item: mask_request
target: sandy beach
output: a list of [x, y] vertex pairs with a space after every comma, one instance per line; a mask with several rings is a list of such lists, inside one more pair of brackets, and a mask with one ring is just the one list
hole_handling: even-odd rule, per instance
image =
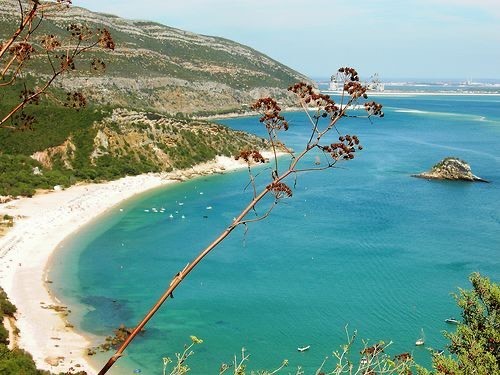
[[15, 217], [15, 225], [5, 236], [0, 238], [0, 286], [4, 288], [11, 301], [17, 306], [16, 325], [20, 329], [19, 347], [31, 353], [39, 369], [50, 370], [57, 373], [72, 369], [87, 371], [90, 375], [97, 372], [86, 359], [86, 349], [90, 344], [88, 339], [74, 330], [64, 319], [64, 312], [58, 312], [53, 308], [60, 305], [50, 293], [45, 275], [50, 257], [60, 242], [96, 217], [123, 201], [145, 191], [171, 183], [202, 175], [224, 172], [247, 166], [246, 164], [227, 157], [218, 157], [212, 162], [201, 164], [187, 170], [173, 172], [161, 175], [151, 174], [123, 178], [115, 181], [99, 184], [90, 184], [74, 186], [65, 190], [49, 192], [0, 204], [0, 215], [8, 214]]

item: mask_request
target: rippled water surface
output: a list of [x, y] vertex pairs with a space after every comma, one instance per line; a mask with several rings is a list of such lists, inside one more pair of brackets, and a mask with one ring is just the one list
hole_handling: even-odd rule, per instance
[[[468, 96], [380, 97], [386, 112], [384, 120], [349, 119], [341, 127], [341, 132], [357, 134], [365, 148], [356, 158], [335, 170], [299, 175], [293, 198], [283, 201], [265, 221], [249, 225], [247, 234], [238, 229], [192, 273], [175, 295], [150, 323], [144, 335], [132, 344], [116, 374], [126, 374], [139, 367], [143, 374], [161, 374], [163, 356], [173, 356], [193, 334], [205, 340], [190, 360], [193, 374], [216, 374], [221, 363], [228, 362], [245, 346], [250, 355], [250, 369], [277, 367], [286, 357], [293, 368], [301, 364], [310, 375], [326, 356], [345, 342], [345, 327], [372, 341], [393, 341], [391, 354], [410, 350], [421, 363], [429, 364], [429, 355], [425, 348], [413, 345], [423, 328], [428, 347], [441, 348], [446, 344], [441, 332], [449, 328], [443, 319], [460, 314], [450, 294], [460, 287], [469, 287], [467, 276], [477, 270], [497, 281], [500, 277], [500, 97]], [[73, 308], [72, 319], [78, 328], [96, 335], [108, 335], [120, 322], [133, 327], [180, 269], [225, 228], [248, 200], [251, 192], [244, 189], [249, 178], [244, 170], [229, 174], [196, 179], [145, 194], [138, 199], [126, 202], [64, 244], [51, 275], [56, 294]], [[455, 156], [470, 162], [473, 172], [492, 183], [441, 182], [412, 178], [411, 174], [424, 171], [446, 156]], [[307, 138], [309, 128], [303, 113], [289, 113], [291, 128], [284, 140], [296, 150]], [[221, 121], [228, 126], [262, 134], [256, 117]], [[297, 353], [297, 346], [311, 345], [309, 352]], [[270, 171], [264, 168], [260, 174], [267, 177]]]

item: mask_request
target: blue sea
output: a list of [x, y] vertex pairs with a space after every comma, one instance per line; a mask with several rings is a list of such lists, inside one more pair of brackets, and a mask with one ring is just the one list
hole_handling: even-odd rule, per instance
[[[375, 98], [384, 105], [384, 119], [348, 118], [339, 125], [340, 132], [358, 135], [364, 148], [355, 159], [323, 172], [306, 172], [288, 181], [295, 186], [293, 197], [280, 202], [267, 219], [236, 230], [195, 269], [147, 326], [145, 333], [130, 345], [125, 357], [119, 360], [113, 374], [132, 374], [136, 368], [143, 374], [162, 374], [163, 357], [175, 358], [193, 334], [205, 341], [193, 348], [195, 354], [187, 360], [193, 374], [218, 374], [220, 364], [241, 355], [242, 346], [249, 355], [248, 368], [254, 370], [275, 368], [288, 358], [290, 371], [301, 365], [307, 374], [313, 374], [325, 358], [347, 341], [346, 332], [358, 334], [352, 358], [357, 359], [364, 340], [392, 342], [388, 354], [411, 352], [420, 364], [430, 366], [429, 348], [440, 349], [447, 345], [442, 331], [455, 329], [444, 322], [447, 317], [461, 317], [452, 294], [469, 287], [468, 276], [476, 270], [497, 282], [500, 278], [500, 96], [387, 96]], [[109, 335], [120, 323], [134, 327], [178, 272], [227, 227], [252, 196], [246, 170], [200, 178], [145, 193], [116, 207], [62, 244], [51, 270], [52, 290], [72, 311], [68, 319], [82, 332], [99, 336]], [[470, 164], [474, 173], [491, 183], [429, 181], [410, 176], [426, 170], [447, 156], [459, 157]], [[296, 151], [307, 141], [310, 127], [303, 112], [285, 114], [291, 125], [283, 140]], [[257, 118], [249, 117], [219, 121], [229, 127], [265, 135]], [[268, 166], [258, 170], [258, 184], [265, 184], [271, 174]], [[415, 341], [424, 330], [425, 347], [415, 347]], [[299, 354], [296, 347], [310, 345], [310, 350]], [[108, 355], [94, 358], [102, 366]], [[268, 205], [256, 209], [259, 214], [267, 211]], [[288, 160], [281, 158], [280, 163], [284, 167]], [[325, 367], [335, 366], [331, 359]]]

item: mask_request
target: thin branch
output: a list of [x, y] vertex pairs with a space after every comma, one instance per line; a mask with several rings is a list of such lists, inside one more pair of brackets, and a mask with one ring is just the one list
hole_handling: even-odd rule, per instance
[[[323, 132], [319, 132], [317, 140], [313, 145], [307, 144], [303, 150], [297, 155], [292, 154], [288, 170], [278, 175], [277, 161], [272, 176], [272, 182], [265, 187], [259, 194], [254, 193], [253, 197], [247, 205], [226, 229], [204, 249], [182, 270], [175, 275], [166, 291], [160, 297], [155, 304], [146, 314], [136, 327], [102, 368], [97, 375], [104, 375], [123, 354], [123, 352], [169, 297], [173, 297], [173, 293], [188, 274], [238, 226], [242, 225], [247, 229], [247, 223], [264, 220], [270, 213], [282, 195], [291, 196], [291, 189], [282, 182], [293, 174], [295, 178], [299, 171], [297, 167], [300, 161], [314, 148], [319, 144], [319, 140], [329, 131], [334, 128], [339, 119], [343, 117], [348, 106], [341, 109], [340, 114], [332, 117], [330, 123]], [[260, 119], [266, 126], [271, 144], [276, 155], [275, 145], [279, 142], [274, 129], [287, 129], [288, 125], [279, 114], [280, 109], [275, 100], [271, 98], [262, 98], [252, 107], [261, 109], [266, 114]], [[246, 218], [251, 211], [255, 211], [255, 206], [270, 193], [276, 194], [273, 204], [265, 214], [257, 218], [251, 219]], [[234, 363], [236, 371], [246, 358], [243, 348], [242, 353], [242, 362], [238, 365], [235, 357]], [[306, 110], [307, 117], [312, 121], [314, 130], [318, 127]], [[311, 168], [311, 170], [324, 170], [334, 165], [318, 168]], [[300, 90], [302, 83], [290, 88]], [[332, 154], [336, 150], [332, 145]], [[332, 106], [332, 100], [327, 103]], [[351, 159], [353, 155], [346, 155]], [[348, 144], [352, 144], [350, 138]]]
[[23, 31], [28, 24], [32, 22], [33, 18], [36, 16], [39, 5], [38, 1], [34, 1], [33, 3], [33, 7], [29, 13], [24, 19], [21, 23], [19, 27], [14, 33], [10, 39], [8, 39], [6, 43], [2, 45], [1, 49], [0, 50], [0, 59], [14, 42], [17, 38]]
[[0, 122], [0, 127], [2, 127], [5, 122], [10, 118], [17, 112], [26, 106], [28, 103], [42, 94], [62, 72], [63, 71], [58, 71], [60, 72], [55, 73], [46, 83], [43, 87], [31, 95], [23, 99], [23, 101], [13, 108]]
[[242, 221], [240, 224], [241, 225], [245, 225], [246, 228], [248, 223], [252, 223], [264, 220], [265, 219], [269, 216], [271, 212], [277, 204], [278, 203], [278, 199], [276, 199], [271, 205], [268, 210], [264, 214], [259, 217]]

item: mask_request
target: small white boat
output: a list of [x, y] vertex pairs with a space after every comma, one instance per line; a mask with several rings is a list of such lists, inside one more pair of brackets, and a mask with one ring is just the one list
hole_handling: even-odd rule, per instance
[[310, 345], [308, 345], [303, 347], [299, 347], [296, 349], [300, 352], [303, 352], [308, 350], [310, 347]]
[[449, 317], [451, 318], [448, 318], [444, 321], [447, 323], [451, 324], [455, 324], [455, 325], [460, 323], [461, 322], [453, 317]]
[[422, 328], [420, 338], [417, 339], [415, 343], [416, 346], [421, 346], [425, 344], [425, 341], [424, 332]]

